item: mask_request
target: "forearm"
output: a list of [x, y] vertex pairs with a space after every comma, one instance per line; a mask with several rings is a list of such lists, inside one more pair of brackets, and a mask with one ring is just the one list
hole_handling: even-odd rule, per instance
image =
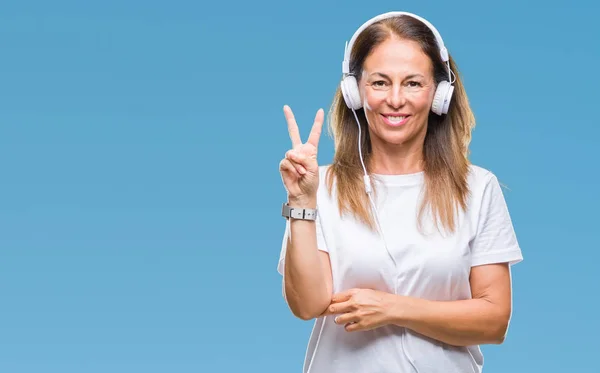
[[[284, 285], [286, 300], [291, 310], [297, 317], [306, 320], [316, 317], [324, 311], [330, 303], [331, 297], [331, 291], [326, 285], [325, 271], [323, 270], [317, 247], [316, 232], [316, 222], [312, 221], [291, 219], [289, 223], [291, 233], [288, 237], [285, 260]], [[313, 206], [317, 203], [310, 203], [305, 206]]]
[[475, 299], [452, 301], [433, 301], [417, 298], [405, 297], [400, 301], [399, 297], [392, 313], [393, 323], [410, 329], [416, 332], [451, 345], [462, 346], [485, 344], [498, 344], [503, 342], [508, 325], [510, 314], [486, 299]]

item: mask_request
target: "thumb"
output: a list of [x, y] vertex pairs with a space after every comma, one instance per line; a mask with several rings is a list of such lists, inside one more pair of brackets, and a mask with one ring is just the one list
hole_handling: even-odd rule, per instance
[[335, 294], [332, 297], [332, 303], [335, 303], [344, 302], [350, 299], [357, 291], [357, 289], [351, 289], [346, 291]]

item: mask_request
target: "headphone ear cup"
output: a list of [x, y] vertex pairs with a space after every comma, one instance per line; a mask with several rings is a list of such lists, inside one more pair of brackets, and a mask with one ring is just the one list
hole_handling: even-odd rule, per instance
[[358, 86], [355, 76], [347, 76], [343, 78], [341, 84], [341, 88], [342, 94], [347, 106], [352, 109], [356, 110], [362, 108]]
[[431, 110], [438, 115], [447, 114], [451, 100], [453, 94], [454, 88], [449, 82], [445, 81], [441, 81], [438, 85], [434, 97]]

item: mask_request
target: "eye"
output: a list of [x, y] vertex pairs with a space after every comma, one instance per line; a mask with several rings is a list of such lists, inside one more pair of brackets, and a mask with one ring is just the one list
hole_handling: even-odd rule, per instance
[[419, 82], [415, 81], [410, 81], [406, 84], [411, 88], [423, 87], [421, 86], [423, 85]]
[[381, 80], [380, 81], [376, 81], [371, 83], [372, 86], [376, 88], [382, 88], [386, 86], [386, 82]]

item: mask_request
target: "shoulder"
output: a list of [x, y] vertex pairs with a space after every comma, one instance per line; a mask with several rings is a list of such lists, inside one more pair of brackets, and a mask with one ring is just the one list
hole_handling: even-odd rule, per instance
[[336, 179], [332, 178], [332, 184], [330, 189], [328, 182], [330, 177], [334, 177], [330, 174], [331, 166], [332, 165], [329, 164], [325, 165], [319, 166], [319, 184], [317, 194], [318, 200], [321, 204], [326, 203], [331, 203], [335, 200], [336, 196], [335, 180]]
[[471, 203], [478, 205], [485, 203], [486, 200], [494, 200], [500, 197], [504, 197], [502, 187], [496, 174], [490, 170], [477, 165], [470, 165], [470, 168], [468, 176], [468, 184]]
[[329, 171], [331, 168], [331, 164], [326, 164], [328, 165], [323, 165], [319, 166], [319, 189], [327, 188], [327, 180], [329, 177]]
[[490, 170], [476, 165], [471, 165], [468, 177], [470, 200], [472, 207], [494, 204], [504, 204], [504, 194], [502, 186], [496, 174]]
[[320, 165], [319, 168], [319, 172], [320, 176], [324, 176], [331, 167], [331, 164], [326, 164], [328, 165]]
[[471, 164], [469, 167], [469, 172], [467, 178], [468, 185], [471, 192], [475, 192], [479, 190], [485, 189], [485, 187], [491, 183], [497, 182], [497, 178], [495, 174], [490, 170], [477, 165]]

